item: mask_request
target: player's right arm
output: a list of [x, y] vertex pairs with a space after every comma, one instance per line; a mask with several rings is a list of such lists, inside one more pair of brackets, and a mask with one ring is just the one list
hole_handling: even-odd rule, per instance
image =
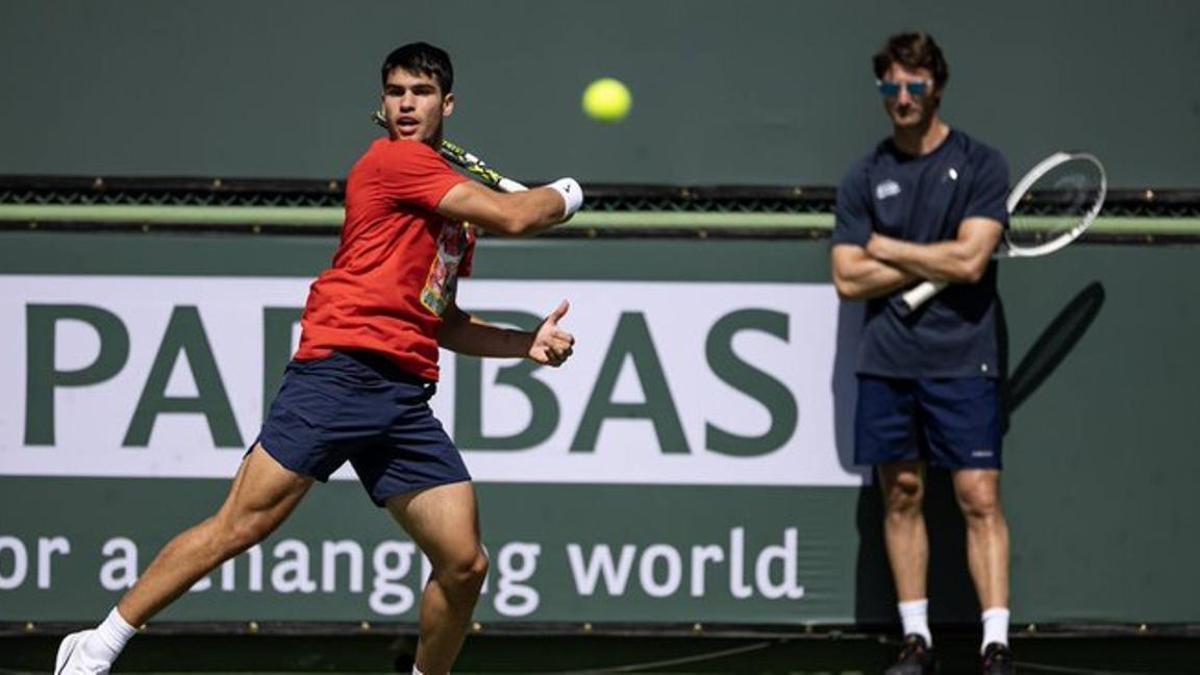
[[489, 232], [511, 236], [530, 235], [567, 220], [581, 207], [583, 198], [582, 189], [574, 179], [565, 178], [535, 189], [511, 194], [495, 192], [458, 174], [428, 145], [414, 141], [376, 142], [369, 153], [370, 161], [366, 168], [382, 187], [384, 198], [400, 204], [406, 204], [437, 213], [452, 220], [471, 223]]
[[864, 300], [886, 295], [898, 289], [913, 283], [920, 278], [899, 268], [874, 258], [861, 246], [843, 243], [834, 245], [832, 249], [832, 277], [839, 297], [846, 300]]
[[567, 220], [577, 211], [582, 202], [582, 190], [573, 179], [563, 179], [550, 185], [514, 193], [498, 193], [472, 181], [462, 182], [450, 189], [435, 209], [439, 214], [457, 221], [469, 222], [491, 233], [510, 236], [525, 236], [534, 234]]

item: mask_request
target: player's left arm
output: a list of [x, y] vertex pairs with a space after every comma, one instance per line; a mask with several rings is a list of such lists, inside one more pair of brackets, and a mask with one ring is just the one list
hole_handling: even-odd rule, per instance
[[545, 318], [535, 331], [529, 332], [506, 328], [487, 323], [472, 316], [452, 302], [442, 316], [443, 321], [438, 334], [439, 345], [456, 353], [484, 357], [528, 358], [539, 364], [558, 367], [572, 355], [575, 337], [558, 326], [559, 322], [567, 313], [569, 305], [565, 300]]
[[894, 239], [874, 233], [866, 245], [867, 252], [874, 258], [926, 279], [954, 283], [977, 283], [986, 271], [990, 260], [1007, 224], [1008, 169], [1006, 160], [999, 152], [985, 146], [977, 146], [972, 157], [972, 163], [977, 166], [965, 210], [966, 217], [960, 223], [955, 239], [925, 244], [921, 244]]
[[1004, 227], [1002, 223], [990, 218], [972, 217], [961, 221], [956, 239], [926, 244], [920, 244], [901, 240], [873, 233], [865, 249], [874, 258], [924, 279], [954, 283], [976, 283], [983, 275], [993, 252], [1002, 236]]

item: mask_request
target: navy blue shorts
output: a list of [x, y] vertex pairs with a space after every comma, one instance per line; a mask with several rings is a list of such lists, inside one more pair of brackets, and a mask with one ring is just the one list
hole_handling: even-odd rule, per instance
[[866, 466], [918, 459], [949, 469], [1000, 469], [1002, 432], [999, 382], [992, 378], [945, 378], [901, 379], [860, 375], [855, 426], [855, 462]]
[[402, 372], [383, 357], [365, 352], [336, 352], [326, 359], [290, 362], [280, 388], [257, 440], [272, 457], [291, 471], [323, 481], [348, 460], [373, 501], [381, 507], [389, 497], [439, 485], [471, 480], [460, 454], [427, 404], [436, 385]]

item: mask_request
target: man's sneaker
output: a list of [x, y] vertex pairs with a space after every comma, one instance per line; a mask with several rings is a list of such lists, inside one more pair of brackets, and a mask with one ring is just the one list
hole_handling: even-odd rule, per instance
[[933, 651], [922, 636], [915, 634], [908, 634], [904, 640], [904, 645], [901, 650], [896, 663], [885, 671], [884, 675], [924, 675], [936, 673]]
[[982, 659], [982, 674], [987, 675], [1010, 675], [1014, 672], [1012, 652], [1008, 646], [997, 642], [991, 642], [985, 648]]
[[57, 652], [54, 675], [107, 675], [112, 665], [87, 658], [83, 652], [82, 647], [89, 636], [95, 632], [94, 629], [68, 634], [62, 641]]

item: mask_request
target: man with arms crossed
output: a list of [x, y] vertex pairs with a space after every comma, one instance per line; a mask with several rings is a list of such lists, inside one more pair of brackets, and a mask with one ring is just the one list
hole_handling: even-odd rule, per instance
[[[938, 114], [948, 75], [947, 64], [933, 38], [920, 32], [893, 35], [874, 58], [874, 70], [894, 132], [848, 171], [838, 191], [832, 253], [833, 281], [842, 299], [868, 301], [857, 367], [859, 385], [855, 427], [855, 462], [877, 466], [885, 504], [885, 543], [896, 587], [906, 640], [898, 661], [887, 674], [934, 673], [933, 645], [927, 619], [926, 578], [929, 547], [922, 510], [926, 463], [952, 470], [954, 490], [967, 524], [968, 564], [983, 611], [984, 637], [981, 649], [984, 673], [1011, 673], [1011, 654], [1007, 645], [1008, 601], [1008, 529], [999, 502], [1001, 415], [999, 396], [996, 272], [990, 257], [1007, 224], [1008, 167], [999, 152], [948, 126]], [[898, 297], [904, 290], [925, 279], [948, 281], [953, 285], [910, 315], [905, 314]]]
[[572, 178], [517, 194], [498, 194], [456, 173], [438, 154], [444, 119], [454, 110], [452, 65], [446, 52], [422, 42], [395, 49], [383, 63], [383, 106], [390, 138], [376, 140], [351, 170], [347, 184], [345, 225], [333, 263], [312, 285], [303, 316], [301, 342], [259, 436], [245, 458], [218, 513], [172, 540], [98, 628], [65, 637], [58, 654], [55, 673], [106, 673], [134, 631], [223, 562], [265, 539], [293, 510], [316, 480], [324, 481], [346, 460], [352, 464], [374, 504], [386, 508], [432, 562], [433, 570], [420, 605], [420, 637], [413, 673], [447, 674], [460, 649], [488, 564], [481, 546], [474, 490], [462, 458], [427, 405], [438, 377], [438, 346], [476, 356], [525, 357], [543, 365], [560, 366], [572, 353], [574, 338], [556, 325], [568, 309], [564, 301], [532, 334], [504, 329], [477, 321], [455, 305], [457, 277], [468, 272], [475, 240], [466, 221], [498, 235], [529, 235], [569, 219], [583, 202], [580, 187]]

